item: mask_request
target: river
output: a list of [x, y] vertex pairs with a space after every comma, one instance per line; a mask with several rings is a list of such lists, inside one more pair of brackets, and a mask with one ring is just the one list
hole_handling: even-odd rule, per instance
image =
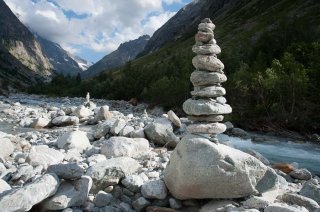
[[280, 138], [277, 140], [273, 140], [262, 142], [252, 142], [251, 139], [243, 139], [236, 137], [229, 137], [229, 141], [223, 142], [233, 147], [244, 151], [250, 149], [254, 150], [260, 153], [268, 159], [272, 163], [298, 163], [299, 168], [306, 168], [314, 174], [320, 176], [320, 145], [311, 143], [295, 143], [289, 140], [291, 139]]

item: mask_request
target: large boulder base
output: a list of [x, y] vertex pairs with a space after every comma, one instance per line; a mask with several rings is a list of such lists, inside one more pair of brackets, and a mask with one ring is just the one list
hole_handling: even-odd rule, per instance
[[193, 135], [186, 135], [179, 143], [171, 155], [170, 162], [165, 170], [164, 177], [165, 182], [172, 195], [179, 199], [193, 199], [216, 198], [236, 198], [245, 197], [255, 193], [264, 192], [260, 190], [270, 189], [275, 186], [277, 177], [268, 175], [275, 175], [275, 172], [270, 172], [264, 164], [255, 158], [243, 152], [221, 144], [214, 144], [204, 137]]

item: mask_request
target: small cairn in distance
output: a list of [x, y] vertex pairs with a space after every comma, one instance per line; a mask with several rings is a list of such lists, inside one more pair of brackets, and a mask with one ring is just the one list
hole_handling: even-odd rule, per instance
[[191, 75], [190, 79], [195, 89], [190, 93], [193, 97], [184, 102], [183, 109], [188, 115], [189, 120], [194, 122], [193, 124], [188, 126], [189, 133], [206, 136], [212, 141], [216, 143], [219, 142], [216, 135], [222, 133], [226, 130], [226, 125], [217, 122], [223, 121], [223, 114], [228, 114], [232, 112], [230, 105], [226, 104], [226, 99], [222, 96], [226, 94], [226, 90], [220, 84], [228, 80], [223, 71], [225, 65], [217, 58], [217, 54], [221, 53], [221, 49], [216, 43], [213, 31], [216, 27], [208, 17], [199, 24], [198, 29], [199, 30], [195, 37], [196, 43], [192, 49], [197, 55], [193, 58], [192, 62], [196, 70]]

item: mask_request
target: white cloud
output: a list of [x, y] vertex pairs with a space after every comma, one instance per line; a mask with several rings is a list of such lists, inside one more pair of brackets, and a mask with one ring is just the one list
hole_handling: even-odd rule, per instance
[[[163, 4], [181, 3], [181, 0], [132, 0], [128, 1], [100, 0], [51, 0], [51, 2], [44, 0], [33, 1], [31, 0], [4, 0], [14, 13], [18, 13], [21, 21], [38, 34], [48, 39], [56, 42], [73, 53], [80, 50], [71, 46], [80, 46], [91, 49], [97, 52], [103, 52], [107, 53], [116, 49], [122, 43], [129, 40], [135, 39], [144, 34], [152, 34], [171, 17], [176, 13], [164, 11]], [[83, 18], [78, 18], [81, 14]]]
[[48, 10], [36, 10], [35, 14], [38, 15], [39, 15], [52, 20], [58, 22], [56, 23], [60, 23], [60, 21], [57, 17], [56, 13], [52, 11]]
[[181, 5], [182, 1], [183, 0], [164, 0], [165, 3], [169, 5], [173, 4], [174, 3], [180, 3]]

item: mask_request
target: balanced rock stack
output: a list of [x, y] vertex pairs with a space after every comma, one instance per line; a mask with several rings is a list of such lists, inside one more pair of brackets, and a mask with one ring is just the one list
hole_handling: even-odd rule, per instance
[[226, 103], [226, 99], [222, 96], [226, 94], [225, 89], [220, 85], [227, 80], [227, 78], [223, 71], [225, 65], [217, 58], [217, 54], [221, 53], [221, 49], [216, 43], [213, 31], [216, 27], [208, 17], [199, 24], [198, 29], [199, 30], [195, 37], [196, 43], [192, 49], [197, 55], [193, 58], [192, 62], [196, 70], [191, 75], [190, 79], [194, 87], [194, 91], [191, 92], [192, 98], [184, 102], [183, 107], [184, 111], [189, 115], [188, 118], [195, 123], [188, 126], [188, 131], [193, 134], [209, 135], [212, 142], [217, 142], [216, 135], [222, 133], [226, 130], [226, 126], [223, 124], [218, 122], [222, 121], [224, 117], [223, 114], [228, 114], [232, 112], [232, 108]]

